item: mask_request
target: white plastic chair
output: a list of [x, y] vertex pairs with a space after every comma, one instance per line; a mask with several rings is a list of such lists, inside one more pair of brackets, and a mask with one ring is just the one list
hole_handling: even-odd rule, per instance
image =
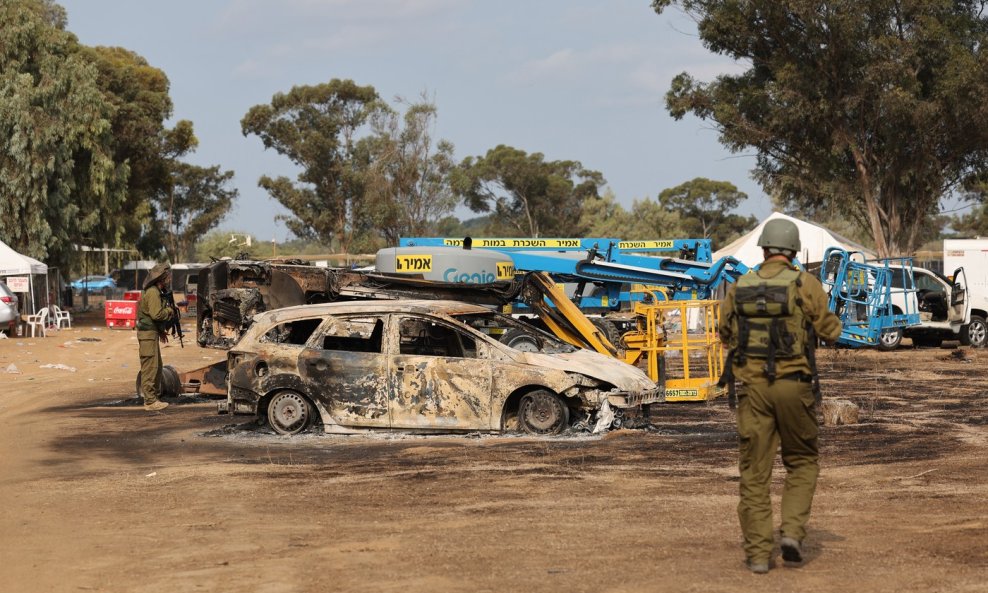
[[55, 325], [58, 329], [62, 328], [63, 321], [67, 324], [66, 327], [71, 328], [72, 326], [70, 313], [67, 311], [62, 309], [56, 305], [52, 305], [52, 317]]
[[40, 328], [41, 337], [46, 337], [46, 326], [49, 314], [49, 309], [46, 307], [39, 310], [36, 314], [27, 316], [26, 321], [31, 330], [31, 336], [35, 338], [35, 327]]

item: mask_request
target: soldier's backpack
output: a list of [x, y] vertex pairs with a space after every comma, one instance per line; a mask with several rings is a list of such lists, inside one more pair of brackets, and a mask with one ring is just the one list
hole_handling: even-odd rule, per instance
[[801, 307], [802, 303], [797, 290], [801, 286], [800, 271], [788, 269], [771, 278], [762, 278], [756, 273], [749, 273], [738, 279], [735, 295], [734, 335], [737, 341], [733, 351], [736, 363], [743, 364], [745, 358], [765, 359], [766, 374], [771, 382], [775, 380], [775, 360], [780, 359], [789, 359], [809, 356], [808, 349], [810, 338], [807, 321]]

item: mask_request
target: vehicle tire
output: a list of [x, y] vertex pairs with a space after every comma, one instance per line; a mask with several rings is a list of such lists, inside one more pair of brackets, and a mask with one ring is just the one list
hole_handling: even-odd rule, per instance
[[970, 323], [961, 328], [960, 337], [961, 343], [976, 348], [981, 348], [985, 347], [988, 340], [988, 326], [984, 317], [972, 314], [970, 319]]
[[[162, 366], [162, 376], [158, 388], [160, 397], [178, 397], [182, 392], [181, 380], [176, 369], [169, 365]], [[136, 377], [135, 384], [136, 399], [142, 399], [141, 388], [141, 371], [139, 370]]]
[[160, 389], [161, 395], [165, 397], [178, 397], [182, 392], [182, 386], [179, 374], [175, 368], [169, 365], [164, 365], [162, 371], [162, 379]]
[[542, 435], [555, 435], [563, 431], [569, 425], [569, 409], [559, 396], [547, 390], [536, 390], [524, 396], [521, 400], [518, 413], [518, 421], [519, 427], [524, 433]]
[[300, 433], [307, 429], [312, 422], [314, 414], [314, 408], [306, 398], [297, 392], [286, 390], [275, 393], [267, 408], [267, 415], [268, 423], [275, 432], [285, 435], [292, 435]]
[[901, 342], [903, 335], [903, 328], [899, 327], [895, 327], [883, 330], [876, 345], [879, 350], [884, 351], [891, 351], [896, 349]]
[[519, 351], [526, 352], [540, 352], [540, 347], [539, 340], [529, 333], [517, 328], [512, 328], [505, 332], [500, 338], [500, 342]]
[[622, 340], [622, 334], [615, 324], [606, 319], [600, 318], [593, 318], [591, 321], [601, 332], [608, 341], [617, 349], [623, 349]]

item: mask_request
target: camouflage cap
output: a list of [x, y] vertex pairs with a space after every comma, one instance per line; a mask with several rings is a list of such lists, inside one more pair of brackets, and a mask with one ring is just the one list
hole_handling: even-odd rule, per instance
[[170, 265], [167, 263], [158, 263], [152, 268], [144, 282], [143, 289], [146, 290], [160, 279], [167, 273], [170, 271]]

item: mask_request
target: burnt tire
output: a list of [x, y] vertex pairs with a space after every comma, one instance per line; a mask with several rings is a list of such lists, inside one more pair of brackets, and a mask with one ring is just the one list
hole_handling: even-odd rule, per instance
[[616, 325], [607, 319], [599, 318], [595, 318], [591, 320], [594, 326], [598, 328], [605, 338], [617, 349], [622, 349], [622, 334]]
[[[176, 369], [169, 365], [162, 366], [162, 375], [158, 387], [159, 396], [171, 398], [179, 396], [182, 392], [182, 387], [180, 378]], [[137, 399], [142, 399], [141, 388], [141, 371], [138, 371], [135, 382], [135, 391]]]
[[903, 328], [899, 327], [895, 327], [891, 328], [888, 328], [882, 331], [876, 344], [877, 348], [882, 351], [891, 351], [896, 349], [900, 345], [903, 335]]
[[569, 424], [569, 409], [559, 396], [547, 390], [537, 390], [523, 396], [520, 402], [518, 414], [518, 424], [521, 431], [529, 434], [542, 435], [553, 435], [561, 433]]
[[272, 429], [279, 434], [292, 435], [303, 432], [312, 424], [315, 411], [308, 399], [295, 391], [285, 390], [275, 394], [270, 401], [267, 408], [267, 420]]
[[501, 337], [499, 341], [504, 344], [517, 350], [525, 352], [540, 352], [540, 344], [539, 339], [530, 333], [518, 328], [512, 328], [505, 332]]
[[988, 342], [988, 326], [984, 317], [972, 314], [969, 323], [961, 328], [960, 337], [961, 343], [976, 348], [984, 348]]

